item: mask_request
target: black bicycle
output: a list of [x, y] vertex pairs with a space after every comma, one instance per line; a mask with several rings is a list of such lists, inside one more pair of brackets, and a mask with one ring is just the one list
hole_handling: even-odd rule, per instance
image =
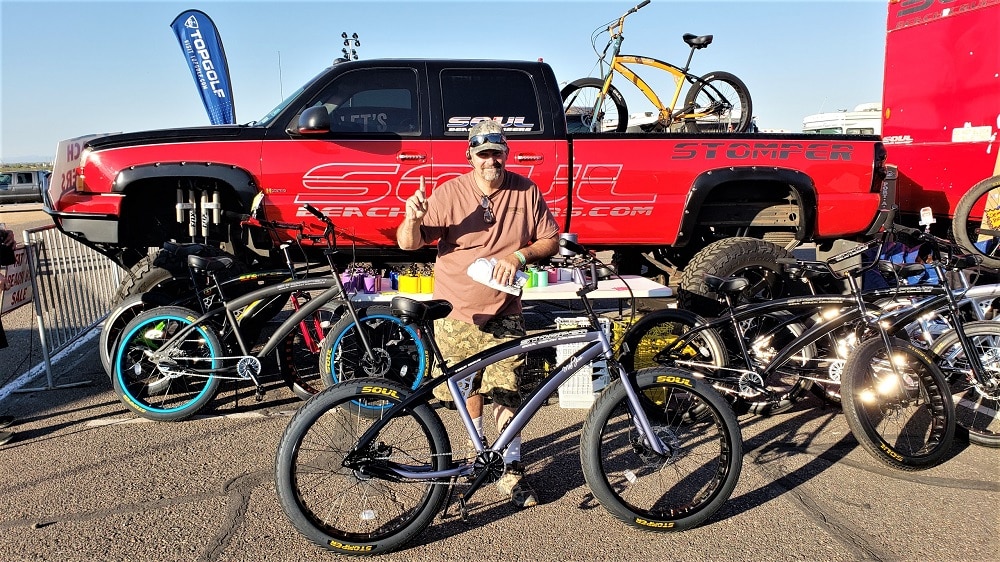
[[[166, 421], [184, 419], [194, 414], [213, 398], [221, 380], [250, 380], [255, 386], [257, 399], [264, 397], [261, 377], [264, 359], [292, 339], [294, 347], [296, 334], [311, 334], [317, 319], [322, 323], [326, 314], [338, 317], [345, 314], [354, 325], [367, 326], [363, 312], [359, 313], [346, 292], [334, 262], [336, 231], [332, 221], [308, 204], [307, 209], [325, 224], [323, 234], [316, 236], [326, 243], [325, 255], [331, 274], [316, 278], [292, 280], [265, 286], [230, 300], [215, 273], [226, 268], [226, 259], [190, 257], [202, 271], [206, 270], [219, 304], [201, 313], [179, 306], [157, 307], [136, 316], [123, 330], [113, 358], [113, 386], [122, 401], [129, 409], [146, 418]], [[384, 346], [364, 329], [354, 332], [368, 361], [377, 373], [397, 373], [406, 368], [420, 376], [425, 353], [416, 331], [403, 326], [400, 335]], [[308, 294], [259, 347], [247, 334], [242, 318], [265, 303], [288, 302], [289, 295]], [[320, 356], [307, 347], [306, 351], [314, 362]], [[417, 377], [406, 380], [415, 386], [420, 381]], [[332, 336], [328, 331], [321, 339], [326, 340]], [[310, 338], [317, 345], [318, 333]]]
[[[726, 300], [726, 309], [717, 319], [705, 319], [686, 311], [668, 309], [645, 316], [625, 335], [620, 361], [627, 370], [651, 363], [681, 367], [707, 380], [732, 401], [737, 411], [768, 414], [784, 411], [806, 396], [814, 386], [827, 398], [834, 395], [830, 388], [843, 389], [836, 396], [875, 385], [880, 381], [896, 381], [895, 394], [889, 392], [892, 382], [884, 382], [881, 393], [867, 394], [866, 408], [857, 407], [855, 420], [847, 419], [859, 443], [881, 462], [906, 471], [932, 467], [948, 453], [955, 431], [955, 415], [947, 381], [929, 353], [899, 336], [904, 326], [920, 315], [908, 316], [896, 311], [891, 322], [882, 309], [872, 303], [856, 279], [865, 271], [877, 267], [879, 262], [865, 264], [858, 258], [872, 247], [881, 252], [887, 234], [834, 257], [827, 262], [787, 259], [783, 261], [790, 274], [799, 276], [822, 275], [840, 279], [848, 289], [847, 294], [817, 294], [784, 298], [736, 306], [751, 283], [745, 278], [706, 277], [706, 283]], [[936, 311], [940, 306], [924, 303], [923, 314]], [[903, 274], [910, 275], [923, 265], [910, 264]], [[921, 290], [952, 294], [948, 289], [939, 287]], [[887, 414], [875, 418], [873, 411], [880, 409]], [[855, 386], [845, 388], [848, 377]], [[854, 400], [843, 408], [856, 408]], [[853, 423], [865, 417], [866, 423]]]
[[[233, 260], [219, 259], [202, 244], [165, 244], [160, 255], [173, 262], [186, 262], [189, 276], [174, 279], [170, 285], [126, 298], [109, 313], [103, 324], [99, 340], [99, 355], [109, 379], [113, 379], [112, 359], [124, 329], [139, 314], [161, 306], [177, 306], [206, 312], [224, 304], [226, 298], [233, 299], [265, 286], [270, 286], [310, 276], [316, 264], [296, 263], [291, 252], [296, 244], [300, 246], [304, 236], [302, 223], [285, 223], [226, 213], [242, 226], [272, 232], [295, 232], [295, 237], [280, 245], [287, 267], [247, 272], [235, 269]], [[301, 320], [298, 330], [290, 332], [274, 354], [279, 374], [298, 397], [306, 399], [322, 389], [318, 363], [320, 346], [326, 335], [343, 316], [344, 309], [331, 306], [320, 308], [311, 317]], [[311, 298], [310, 293], [301, 290], [272, 295], [246, 306], [238, 315], [242, 335], [249, 341], [256, 341], [266, 328], [287, 307], [297, 311]], [[225, 341], [235, 333], [231, 330], [219, 335]], [[239, 344], [234, 340], [226, 341], [231, 348]]]
[[[611, 345], [586, 295], [597, 287], [596, 259], [578, 245], [564, 240], [560, 243], [577, 253], [565, 265], [575, 268], [581, 300], [591, 324], [584, 328], [552, 331], [523, 337], [484, 350], [451, 366], [445, 362], [429, 328], [433, 321], [450, 313], [451, 304], [440, 300], [421, 302], [402, 297], [392, 299], [392, 314], [418, 327], [444, 373], [414, 390], [386, 379], [353, 379], [320, 392], [296, 412], [282, 436], [276, 456], [276, 487], [281, 506], [295, 527], [317, 545], [344, 554], [378, 554], [397, 549], [423, 530], [448, 501], [450, 489], [463, 487], [457, 503], [462, 516], [468, 518], [467, 502], [480, 487], [498, 480], [505, 471], [503, 451], [539, 410], [546, 399], [581, 366], [603, 358], [616, 379], [603, 390], [589, 411], [581, 437], [580, 455], [585, 479], [602, 506], [629, 525], [652, 531], [682, 531], [704, 522], [727, 500], [736, 484], [742, 467], [742, 442], [739, 427], [729, 405], [706, 382], [678, 369], [659, 367], [628, 373], [615, 360]], [[556, 366], [537, 388], [527, 394], [512, 419], [493, 443], [484, 445], [465, 405], [473, 377], [485, 366], [514, 355], [566, 344], [582, 344], [581, 348]], [[431, 405], [434, 388], [446, 384], [475, 451], [471, 456], [453, 454], [445, 426]], [[353, 404], [365, 403], [382, 412], [378, 418], [361, 415]]]

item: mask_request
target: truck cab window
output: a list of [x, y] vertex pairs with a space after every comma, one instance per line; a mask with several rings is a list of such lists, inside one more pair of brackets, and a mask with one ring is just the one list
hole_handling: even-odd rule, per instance
[[444, 69], [440, 75], [442, 89], [443, 109], [446, 125], [446, 135], [464, 136], [470, 127], [470, 121], [480, 117], [494, 118], [501, 122], [509, 136], [542, 132], [539, 102], [540, 96], [530, 75], [524, 71], [509, 69]]
[[378, 134], [391, 133], [409, 136], [419, 135], [421, 131], [418, 106], [417, 79], [414, 70], [406, 68], [372, 68], [348, 72], [336, 78], [321, 94], [313, 106], [324, 106], [329, 111], [332, 131], [368, 134]]

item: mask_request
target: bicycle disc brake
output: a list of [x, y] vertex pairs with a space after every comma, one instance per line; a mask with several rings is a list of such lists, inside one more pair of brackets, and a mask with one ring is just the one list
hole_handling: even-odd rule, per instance
[[373, 357], [370, 359], [367, 354], [362, 355], [361, 365], [366, 377], [382, 377], [388, 372], [391, 366], [391, 359], [388, 352], [385, 348], [372, 346], [372, 353]]
[[[675, 462], [682, 456], [682, 449], [680, 441], [675, 432], [667, 426], [653, 425], [652, 430], [663, 446], [665, 454], [661, 456], [652, 449], [647, 439], [643, 439], [638, 443], [633, 444], [635, 451], [646, 467], [655, 470]], [[635, 475], [629, 471], [625, 477], [631, 482]]]

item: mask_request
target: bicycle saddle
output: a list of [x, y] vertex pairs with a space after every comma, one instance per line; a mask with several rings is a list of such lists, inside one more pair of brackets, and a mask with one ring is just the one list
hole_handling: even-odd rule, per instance
[[447, 317], [451, 312], [453, 307], [451, 303], [445, 300], [439, 300], [419, 301], [405, 297], [397, 296], [392, 299], [390, 307], [391, 313], [406, 324], [417, 322], [431, 321]]
[[205, 257], [194, 255], [188, 255], [187, 260], [188, 266], [197, 269], [204, 271], [219, 271], [230, 267], [233, 263], [233, 259], [229, 257]]
[[880, 260], [877, 265], [879, 272], [886, 276], [895, 277], [909, 277], [921, 275], [926, 272], [923, 264], [919, 263], [898, 264], [885, 260]]
[[696, 36], [696, 35], [688, 33], [683, 35], [683, 40], [691, 47], [695, 49], [701, 49], [710, 45], [713, 39], [713, 35]]
[[724, 294], [737, 295], [749, 287], [750, 283], [746, 278], [738, 277], [723, 278], [706, 274], [705, 277], [705, 283], [710, 290], [719, 294]]

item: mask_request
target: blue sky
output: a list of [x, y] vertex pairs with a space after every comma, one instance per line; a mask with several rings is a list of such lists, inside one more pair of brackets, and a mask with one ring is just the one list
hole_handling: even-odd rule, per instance
[[[256, 120], [341, 54], [341, 31], [360, 35], [360, 58], [426, 57], [433, 58], [545, 59], [562, 82], [594, 74], [597, 57], [591, 46], [591, 33], [640, 1], [376, 1], [194, 1], [62, 2], [0, 0], [0, 162], [51, 160], [58, 140], [91, 133], [210, 124], [179, 46], [168, 24], [184, 9], [200, 9], [213, 18], [223, 39], [231, 74], [238, 123]], [[804, 115], [847, 108], [881, 99], [887, 0], [791, 1], [656, 0], [626, 21], [623, 53], [645, 55], [682, 65], [688, 52], [680, 37], [685, 33], [714, 34], [713, 45], [696, 53], [691, 68], [697, 75], [721, 69], [736, 74], [748, 85], [760, 127], [799, 131]], [[617, 84], [629, 100], [630, 112], [645, 109], [630, 84]], [[659, 91], [672, 91], [672, 86], [654, 79], [651, 84]], [[639, 74], [652, 80], [659, 72], [648, 68]]]

